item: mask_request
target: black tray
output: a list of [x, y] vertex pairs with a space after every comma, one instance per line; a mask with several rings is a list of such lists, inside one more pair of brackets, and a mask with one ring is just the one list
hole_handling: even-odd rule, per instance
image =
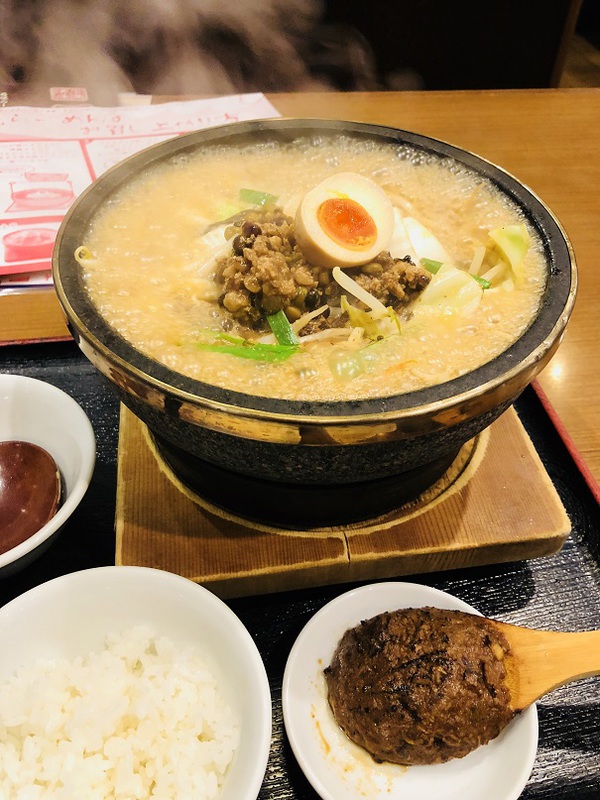
[[[572, 533], [560, 553], [541, 559], [406, 578], [449, 592], [479, 609], [485, 615], [532, 627], [568, 630], [600, 629], [600, 519], [599, 506], [534, 391], [527, 388], [515, 406], [563, 502], [572, 523]], [[115, 563], [114, 528], [119, 405], [108, 386], [72, 342], [4, 348], [0, 355], [0, 372], [26, 375], [47, 381], [66, 391], [80, 403], [90, 418], [97, 438], [97, 462], [90, 489], [58, 539], [41, 558], [21, 572], [0, 581], [0, 606], [35, 585], [72, 571]], [[538, 704], [540, 738], [536, 762], [521, 800], [600, 800], [600, 678], [589, 678], [554, 691]], [[273, 695], [273, 744], [265, 778], [259, 797], [263, 800], [314, 800], [318, 797], [299, 770], [284, 733], [281, 705], [281, 684], [287, 656], [298, 634], [312, 615], [333, 598], [355, 586], [347, 584], [228, 601], [252, 634], [264, 659]]]

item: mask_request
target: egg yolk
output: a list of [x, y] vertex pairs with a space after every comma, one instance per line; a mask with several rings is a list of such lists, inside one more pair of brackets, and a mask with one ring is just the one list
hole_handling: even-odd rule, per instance
[[358, 250], [366, 249], [372, 246], [376, 239], [377, 233], [377, 227], [374, 220], [367, 210], [357, 202], [349, 198], [340, 197], [325, 200], [318, 208], [317, 217], [320, 227], [334, 241], [348, 248]]

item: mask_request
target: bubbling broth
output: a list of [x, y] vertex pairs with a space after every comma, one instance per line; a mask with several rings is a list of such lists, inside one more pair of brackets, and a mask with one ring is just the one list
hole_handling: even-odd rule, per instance
[[327, 401], [381, 397], [416, 390], [456, 378], [497, 357], [527, 329], [538, 310], [546, 282], [546, 267], [541, 242], [517, 206], [480, 176], [457, 163], [408, 148], [338, 135], [319, 141], [215, 146], [162, 163], [129, 183], [99, 209], [77, 255], [91, 299], [105, 320], [139, 351], [181, 374], [224, 388], [260, 396]]

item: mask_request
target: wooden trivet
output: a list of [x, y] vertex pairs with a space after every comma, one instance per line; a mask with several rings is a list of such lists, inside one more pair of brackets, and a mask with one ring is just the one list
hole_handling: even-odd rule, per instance
[[386, 578], [538, 557], [558, 552], [571, 531], [569, 519], [557, 493], [517, 415], [512, 408], [463, 448], [450, 469], [433, 487], [415, 501], [375, 519], [349, 525], [298, 531], [280, 529], [247, 521], [216, 508], [184, 487], [156, 452], [147, 428], [126, 407], [121, 408], [116, 523], [116, 564], [155, 567], [180, 574], [202, 584], [224, 599], [329, 584]]

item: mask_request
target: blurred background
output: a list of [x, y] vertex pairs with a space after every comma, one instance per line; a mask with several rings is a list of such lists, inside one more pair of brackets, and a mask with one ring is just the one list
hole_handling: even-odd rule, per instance
[[260, 0], [48, 0], [0, 0], [0, 90], [8, 93], [12, 102], [47, 103], [50, 86], [84, 86], [96, 105], [111, 105], [121, 93], [165, 95], [216, 95], [252, 91], [331, 91], [504, 89], [600, 86], [600, 0], [459, 0]]
[[458, 3], [444, 0], [412, 0], [408, 3], [386, 0], [347, 0], [343, 3], [329, 0], [325, 19], [335, 25], [348, 25], [350, 41], [353, 35], [363, 37], [373, 60], [375, 82], [386, 88], [409, 88], [432, 90], [571, 87], [580, 86], [600, 86], [600, 0], [487, 0], [462, 0]]
[[596, 0], [585, 0], [582, 6], [574, 34], [569, 45], [560, 84], [567, 87], [588, 86], [600, 87], [600, 2]]

